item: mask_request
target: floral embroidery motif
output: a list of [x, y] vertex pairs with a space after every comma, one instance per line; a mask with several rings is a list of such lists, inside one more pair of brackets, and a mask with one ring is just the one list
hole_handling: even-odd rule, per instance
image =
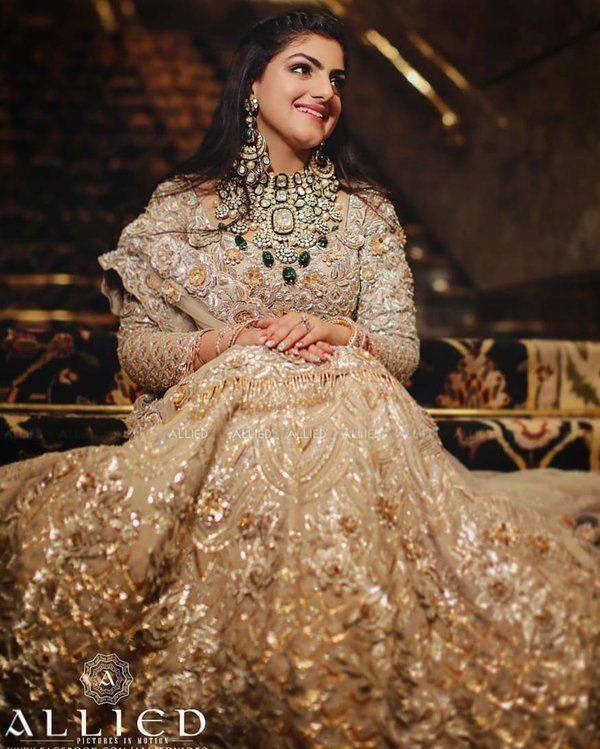
[[323, 260], [327, 265], [331, 265], [341, 259], [341, 255], [337, 249], [329, 248], [323, 256]]
[[260, 270], [251, 268], [246, 271], [243, 276], [243, 281], [248, 288], [253, 290], [260, 288], [264, 286], [266, 282], [265, 278], [263, 274]]
[[550, 550], [550, 541], [547, 535], [539, 533], [533, 533], [535, 534], [530, 534], [528, 539], [530, 543], [535, 550], [542, 555], [547, 555]]
[[377, 255], [381, 255], [387, 253], [388, 249], [388, 237], [381, 235], [377, 234], [372, 238], [370, 246], [372, 251]]
[[180, 251], [177, 247], [170, 243], [170, 238], [167, 236], [161, 239], [151, 257], [151, 262], [157, 271], [162, 275], [168, 274], [177, 269], [181, 261]]
[[510, 525], [505, 522], [501, 522], [497, 527], [492, 530], [486, 529], [483, 530], [482, 534], [485, 539], [491, 542], [497, 542], [511, 547], [516, 542], [516, 534]]
[[241, 262], [243, 258], [242, 253], [239, 248], [235, 247], [224, 248], [223, 254], [225, 263], [233, 265], [237, 265]]
[[178, 302], [181, 298], [182, 293], [180, 288], [174, 283], [168, 279], [161, 284], [161, 289], [162, 293], [169, 302], [173, 303]]
[[205, 268], [202, 266], [193, 266], [189, 271], [187, 275], [187, 279], [188, 283], [195, 287], [202, 286], [205, 282], [207, 278], [207, 274]]
[[375, 279], [375, 272], [373, 268], [366, 266], [362, 272], [362, 280], [368, 283], [372, 283]]

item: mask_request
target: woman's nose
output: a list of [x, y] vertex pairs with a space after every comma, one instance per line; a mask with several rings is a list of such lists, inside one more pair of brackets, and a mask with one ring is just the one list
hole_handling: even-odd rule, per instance
[[331, 80], [327, 77], [323, 77], [316, 82], [311, 93], [314, 98], [321, 97], [325, 102], [332, 98], [335, 93], [334, 87]]

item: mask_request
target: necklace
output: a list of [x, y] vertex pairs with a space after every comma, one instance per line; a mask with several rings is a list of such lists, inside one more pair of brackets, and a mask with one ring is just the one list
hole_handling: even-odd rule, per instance
[[317, 155], [313, 152], [306, 166], [290, 175], [286, 173], [263, 173], [258, 181], [247, 185], [252, 199], [248, 217], [241, 217], [240, 208], [243, 204], [243, 188], [236, 178], [219, 181], [217, 190], [220, 200], [215, 209], [216, 219], [232, 218], [235, 222], [228, 226], [222, 221], [217, 225], [221, 229], [227, 229], [235, 234], [235, 244], [242, 249], [247, 248], [247, 240], [242, 236], [250, 230], [255, 230], [253, 241], [262, 251], [262, 262], [267, 267], [273, 267], [276, 258], [283, 264], [282, 275], [286, 284], [294, 284], [297, 278], [297, 271], [293, 266], [296, 262], [301, 267], [307, 267], [311, 259], [310, 250], [315, 247], [324, 248], [328, 245], [327, 232], [336, 230], [340, 227], [332, 222], [341, 222], [342, 212], [336, 198], [339, 186], [333, 162], [324, 154]]

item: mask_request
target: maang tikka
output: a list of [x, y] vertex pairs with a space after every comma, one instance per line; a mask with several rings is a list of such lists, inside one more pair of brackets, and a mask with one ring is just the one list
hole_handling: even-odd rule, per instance
[[[221, 180], [216, 187], [220, 200], [215, 209], [216, 219], [233, 219], [233, 223], [228, 226], [221, 220], [218, 225], [220, 229], [227, 229], [235, 234], [235, 244], [241, 249], [247, 249], [248, 243], [243, 234], [251, 230], [256, 232], [252, 241], [262, 252], [263, 265], [272, 267], [276, 258], [285, 264], [281, 274], [286, 284], [296, 283], [297, 271], [291, 265], [297, 262], [301, 267], [307, 267], [311, 259], [309, 248], [327, 248], [329, 231], [335, 231], [340, 227], [329, 223], [342, 221], [342, 211], [336, 200], [339, 184], [335, 174], [334, 164], [324, 152], [324, 140], [312, 153], [308, 163], [304, 168], [290, 175], [283, 172], [277, 174], [267, 171], [271, 163], [267, 150], [265, 137], [258, 131], [256, 122], [259, 106], [256, 97], [250, 97], [244, 101], [246, 127], [243, 132], [243, 145], [240, 153], [233, 163], [233, 169], [238, 179]], [[244, 181], [251, 197], [249, 216], [242, 217], [240, 210], [244, 203], [243, 187], [239, 183], [240, 178]]]

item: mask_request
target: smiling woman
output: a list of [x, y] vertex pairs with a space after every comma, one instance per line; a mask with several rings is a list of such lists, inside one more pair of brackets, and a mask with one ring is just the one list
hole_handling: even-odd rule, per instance
[[[336, 128], [342, 109], [341, 88], [339, 81], [345, 76], [343, 50], [337, 41], [314, 34], [308, 34], [288, 44], [283, 51], [273, 57], [260, 77], [255, 80], [251, 89], [251, 95], [258, 100], [260, 107], [257, 120], [259, 129], [269, 144], [269, 154], [274, 172], [293, 172], [301, 168], [307, 163], [311, 150], [329, 138]], [[298, 58], [303, 58], [309, 61], [298, 64]], [[300, 117], [290, 116], [294, 112], [300, 113]]]

